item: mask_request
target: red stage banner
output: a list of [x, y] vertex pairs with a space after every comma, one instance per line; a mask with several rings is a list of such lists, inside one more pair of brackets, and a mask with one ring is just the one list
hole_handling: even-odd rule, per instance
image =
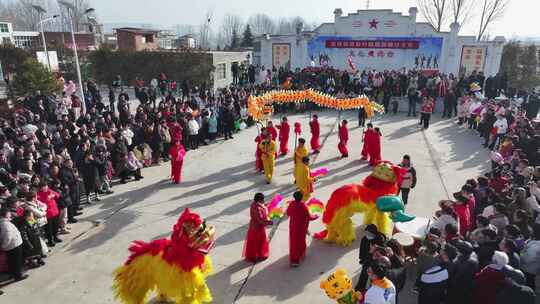
[[420, 41], [401, 41], [397, 40], [393, 41], [385, 40], [326, 40], [325, 42], [326, 48], [363, 48], [394, 49], [419, 49]]

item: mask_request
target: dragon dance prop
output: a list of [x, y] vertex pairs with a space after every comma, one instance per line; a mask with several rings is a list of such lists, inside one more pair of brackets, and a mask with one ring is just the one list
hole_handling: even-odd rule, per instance
[[131, 253], [126, 263], [115, 270], [113, 288], [117, 299], [126, 304], [140, 304], [145, 303], [149, 293], [153, 291], [160, 300], [181, 304], [192, 304], [209, 303], [213, 300], [205, 280], [212, 270], [211, 260], [208, 254], [214, 243], [215, 228], [205, 223], [198, 214], [193, 213], [186, 209], [173, 227], [173, 232], [170, 239], [161, 239], [150, 242], [134, 241], [129, 249]]
[[379, 231], [389, 236], [392, 231], [392, 221], [397, 222], [407, 222], [415, 218], [404, 213], [404, 205], [400, 197], [396, 196], [398, 190], [398, 186], [404, 173], [403, 169], [388, 162], [381, 162], [375, 167], [370, 175], [364, 179], [361, 184], [352, 184], [343, 186], [332, 193], [323, 213], [323, 222], [327, 229], [314, 235], [315, 238], [345, 246], [350, 245], [356, 238], [353, 225], [351, 218], [355, 213], [363, 213], [364, 217], [364, 224], [375, 224]]
[[311, 101], [320, 106], [341, 110], [365, 108], [368, 118], [374, 117], [375, 112], [384, 113], [384, 107], [374, 102], [370, 102], [367, 96], [361, 96], [354, 98], [336, 99], [338, 98], [310, 89], [306, 90], [288, 90], [272, 91], [259, 96], [250, 96], [248, 99], [248, 112], [257, 122], [265, 119], [273, 114], [273, 103], [288, 103], [292, 102], [297, 103]]

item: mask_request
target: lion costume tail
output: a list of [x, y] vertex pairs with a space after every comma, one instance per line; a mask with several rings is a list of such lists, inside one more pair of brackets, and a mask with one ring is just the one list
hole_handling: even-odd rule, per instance
[[162, 257], [162, 244], [158, 243], [154, 243], [135, 242], [130, 249], [132, 255], [124, 265], [116, 269], [114, 273], [114, 280], [113, 289], [115, 293], [115, 297], [126, 304], [145, 304], [149, 291], [155, 291], [157, 296], [173, 300], [177, 303], [194, 304], [210, 303], [212, 299], [210, 292], [205, 282], [206, 277], [212, 270], [211, 259], [207, 255], [204, 261], [204, 267], [195, 267], [190, 272], [186, 272], [176, 265], [169, 264]]

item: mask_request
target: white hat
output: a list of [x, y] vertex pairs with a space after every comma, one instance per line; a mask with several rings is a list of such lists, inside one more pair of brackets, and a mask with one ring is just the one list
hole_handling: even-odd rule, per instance
[[492, 258], [492, 263], [502, 267], [508, 265], [509, 261], [508, 255], [504, 252], [500, 251], [495, 251]]

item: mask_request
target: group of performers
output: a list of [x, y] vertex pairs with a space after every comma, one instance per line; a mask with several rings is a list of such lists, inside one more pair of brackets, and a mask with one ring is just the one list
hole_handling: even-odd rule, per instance
[[[283, 157], [287, 155], [289, 151], [288, 147], [291, 129], [287, 117], [283, 117], [280, 124], [276, 126], [273, 125], [272, 121], [268, 121], [266, 127], [262, 128], [259, 134], [255, 139], [256, 147], [256, 170], [264, 173], [267, 183], [270, 184], [273, 176], [276, 158], [279, 156]], [[317, 115], [314, 115], [309, 123], [311, 135], [310, 144], [310, 150], [306, 146], [306, 142], [304, 138], [298, 138], [299, 133], [301, 132], [299, 123], [295, 123], [295, 132], [297, 136], [294, 157], [294, 179], [305, 197], [309, 189], [302, 181], [298, 184], [299, 178], [304, 168], [304, 158], [309, 156], [311, 150], [312, 154], [319, 154], [321, 149], [320, 136], [320, 126]], [[372, 124], [368, 123], [367, 128], [363, 133], [363, 148], [361, 154], [362, 160], [369, 160], [370, 166], [375, 166], [381, 159], [381, 140], [382, 134], [379, 128], [374, 128]], [[339, 140], [338, 149], [343, 159], [349, 157], [348, 143], [349, 139], [348, 120], [342, 120], [339, 125], [338, 136]], [[277, 149], [277, 140], [279, 140], [279, 152]]]

